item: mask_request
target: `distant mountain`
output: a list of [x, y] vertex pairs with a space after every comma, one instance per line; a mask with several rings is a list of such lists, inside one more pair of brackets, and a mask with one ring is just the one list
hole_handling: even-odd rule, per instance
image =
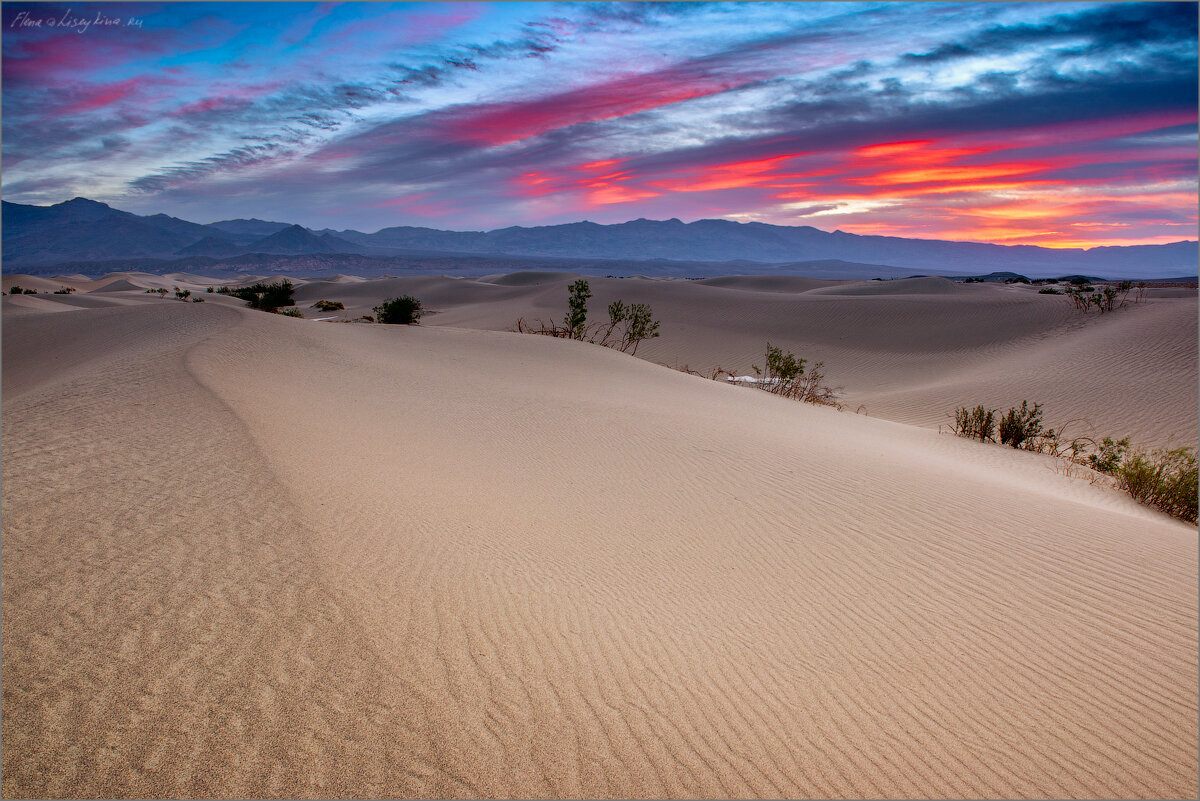
[[934, 274], [967, 274], [1006, 270], [1047, 277], [1067, 270], [1127, 277], [1156, 277], [1195, 273], [1200, 252], [1195, 241], [1161, 245], [1064, 249], [859, 235], [836, 231], [831, 233], [807, 226], [794, 227], [706, 219], [687, 224], [677, 219], [658, 221], [640, 219], [610, 226], [586, 222], [532, 228], [512, 227], [488, 232], [456, 232], [407, 227], [386, 228], [374, 234], [354, 237], [361, 244], [394, 249], [450, 250], [465, 253], [629, 259], [661, 258], [714, 261], [743, 259], [776, 264], [833, 260], [882, 265]]
[[750, 270], [730, 264], [729, 273], [804, 274], [825, 277], [858, 277], [868, 269], [888, 278], [906, 274], [977, 275], [992, 272], [1011, 272], [1033, 277], [1054, 277], [1072, 273], [1118, 278], [1157, 278], [1196, 275], [1200, 252], [1196, 241], [1144, 246], [1064, 249], [858, 235], [803, 226], [796, 227], [707, 219], [685, 224], [679, 219], [660, 221], [641, 219], [609, 226], [584, 221], [560, 225], [463, 232], [404, 226], [386, 228], [371, 234], [352, 230], [315, 232], [297, 225], [253, 219], [227, 220], [203, 226], [165, 215], [137, 216], [81, 197], [45, 208], [3, 202], [3, 253], [6, 272], [37, 266], [121, 259], [200, 257], [232, 258], [241, 254], [310, 255], [360, 254], [369, 256], [418, 258], [437, 253], [450, 258], [597, 260], [636, 262], [664, 260], [655, 274], [691, 275], [685, 263], [745, 262], [760, 265]]
[[176, 255], [185, 256], [205, 256], [224, 257], [236, 255], [244, 252], [245, 248], [228, 240], [211, 236], [207, 236], [200, 240], [176, 251]]
[[289, 223], [272, 222], [255, 219], [237, 219], [211, 223], [207, 227], [214, 228], [229, 234], [258, 238], [265, 237], [290, 227]]
[[361, 247], [329, 234], [317, 236], [307, 229], [297, 225], [292, 225], [246, 246], [242, 252], [288, 255], [343, 253], [357, 253], [361, 251]]
[[3, 256], [6, 267], [33, 264], [49, 264], [71, 260], [89, 261], [126, 257], [151, 257], [169, 255], [209, 234], [206, 227], [161, 214], [143, 217], [111, 208], [105, 204], [80, 198], [47, 207], [26, 206], [7, 202], [2, 203], [3, 241]]

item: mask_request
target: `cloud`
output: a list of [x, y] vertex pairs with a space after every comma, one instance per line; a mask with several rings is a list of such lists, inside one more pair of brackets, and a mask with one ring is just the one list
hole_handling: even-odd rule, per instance
[[1087, 44], [1075, 50], [1079, 54], [1097, 55], [1132, 46], [1139, 48], [1194, 42], [1197, 38], [1196, 9], [1194, 3], [1107, 3], [1098, 8], [1091, 8], [1075, 13], [1055, 15], [1041, 22], [994, 26], [966, 38], [964, 42], [944, 43], [925, 53], [909, 53], [903, 57], [907, 62], [927, 64], [976, 56], [1013, 53], [1032, 45], [1044, 46], [1058, 42], [1077, 48], [1074, 43], [1085, 36]]
[[283, 157], [290, 156], [294, 152], [277, 143], [241, 146], [225, 153], [174, 166], [160, 173], [140, 177], [130, 182], [130, 188], [136, 192], [157, 192], [175, 185], [214, 174], [242, 170], [248, 167], [256, 166]]

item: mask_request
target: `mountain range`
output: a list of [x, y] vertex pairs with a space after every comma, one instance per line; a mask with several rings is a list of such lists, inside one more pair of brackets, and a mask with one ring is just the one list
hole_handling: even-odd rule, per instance
[[121, 270], [120, 262], [136, 260], [141, 269], [207, 266], [219, 269], [275, 257], [317, 257], [322, 266], [336, 263], [339, 255], [358, 265], [407, 263], [417, 259], [469, 258], [471, 262], [550, 260], [651, 264], [644, 274], [695, 275], [701, 262], [707, 275], [721, 272], [720, 265], [728, 262], [728, 273], [819, 274], [831, 278], [892, 277], [909, 274], [970, 275], [1004, 270], [1038, 278], [1080, 273], [1112, 278], [1160, 278], [1196, 275], [1199, 251], [1196, 240], [1159, 245], [1062, 249], [860, 235], [820, 229], [706, 219], [689, 223], [640, 219], [608, 226], [590, 222], [469, 232], [402, 226], [366, 233], [353, 230], [312, 230], [293, 224], [252, 219], [199, 224], [162, 214], [140, 216], [82, 197], [46, 207], [2, 202], [4, 271], [45, 273], [48, 268], [70, 265], [75, 272], [92, 272], [87, 265]]

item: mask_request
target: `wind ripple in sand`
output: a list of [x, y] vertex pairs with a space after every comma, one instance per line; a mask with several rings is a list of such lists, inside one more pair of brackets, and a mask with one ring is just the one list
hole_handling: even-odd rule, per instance
[[[1197, 789], [1196, 532], [1098, 490], [1028, 469], [1022, 456], [692, 378], [614, 353], [560, 340], [444, 329], [306, 325], [270, 315], [171, 305], [53, 316], [127, 332], [57, 379], [24, 364], [8, 343], [35, 341], [30, 317], [5, 322], [4, 483], [4, 789], [6, 795], [799, 796], [1195, 796]], [[9, 401], [10, 355], [23, 390]]]

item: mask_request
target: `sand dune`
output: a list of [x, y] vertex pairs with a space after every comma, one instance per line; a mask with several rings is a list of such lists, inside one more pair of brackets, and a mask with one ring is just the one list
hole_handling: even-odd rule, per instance
[[[559, 314], [569, 276], [537, 285], [422, 278], [310, 283], [296, 292], [347, 301], [346, 316], [415, 287], [435, 311], [420, 328], [314, 323], [250, 311], [226, 297], [195, 305], [119, 292], [130, 304], [47, 315], [23, 303], [85, 296], [3, 298], [3, 791], [5, 796], [1194, 797], [1197, 793], [1197, 532], [1104, 488], [1056, 474], [1041, 456], [939, 436], [921, 416], [928, 405], [1028, 388], [1071, 409], [1111, 409], [1116, 428], [1174, 434], [1196, 415], [1194, 297], [1152, 303], [1084, 322], [1039, 295], [977, 286], [870, 297], [593, 278], [593, 309], [613, 297], [652, 304], [665, 323], [646, 360], [571, 341], [482, 330], [522, 315]], [[871, 398], [872, 417], [814, 407], [664, 369], [654, 359], [756, 359], [765, 337], [846, 365], [847, 392]], [[1099, 358], [1110, 371], [1060, 387], [1048, 376]], [[1149, 372], [1149, 413], [1138, 417], [1138, 378]]]

